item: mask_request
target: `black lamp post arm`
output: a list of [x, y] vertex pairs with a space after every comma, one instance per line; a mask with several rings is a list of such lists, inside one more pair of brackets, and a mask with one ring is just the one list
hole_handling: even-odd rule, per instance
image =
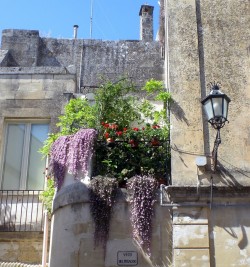
[[218, 148], [221, 143], [220, 133], [220, 129], [217, 129], [217, 133], [216, 138], [214, 142], [214, 147], [212, 153], [212, 167], [213, 171], [216, 171], [217, 163], [218, 152]]

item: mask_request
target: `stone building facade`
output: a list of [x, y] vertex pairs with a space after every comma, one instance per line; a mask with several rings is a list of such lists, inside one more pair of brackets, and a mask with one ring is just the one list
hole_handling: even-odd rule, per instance
[[[144, 4], [140, 10], [142, 33], [141, 40], [128, 40], [114, 41], [67, 39], [41, 38], [37, 30], [21, 30], [9, 29], [3, 30], [0, 54], [0, 133], [1, 163], [0, 168], [1, 178], [1, 210], [0, 221], [1, 229], [4, 233], [0, 242], [0, 261], [13, 262], [41, 263], [43, 236], [42, 230], [36, 229], [35, 223], [31, 217], [25, 217], [24, 223], [22, 219], [23, 213], [30, 215], [34, 213], [29, 209], [38, 203], [31, 202], [32, 197], [27, 196], [32, 190], [32, 194], [39, 194], [38, 190], [43, 189], [44, 171], [45, 166], [39, 169], [33, 166], [41, 165], [28, 147], [37, 147], [37, 143], [41, 142], [48, 130], [53, 133], [58, 130], [56, 125], [70, 94], [86, 94], [94, 91], [102, 82], [107, 80], [115, 82], [121, 78], [128, 77], [139, 87], [144, 85], [146, 81], [152, 78], [163, 80], [164, 74], [164, 60], [161, 53], [162, 49], [158, 42], [153, 40], [153, 7]], [[22, 194], [22, 199], [15, 193]], [[15, 211], [21, 209], [16, 216]], [[30, 228], [26, 229], [26, 223]]]
[[[152, 256], [148, 256], [132, 241], [129, 220], [129, 208], [126, 198], [126, 192], [122, 192], [112, 220], [111, 230], [105, 258], [102, 249], [93, 250], [93, 224], [88, 212], [89, 205], [86, 187], [82, 184], [73, 184], [63, 188], [57, 195], [54, 202], [54, 216], [50, 258], [50, 267], [65, 266], [69, 267], [84, 266], [106, 267], [125, 266], [118, 263], [125, 258], [122, 252], [133, 252], [130, 257], [136, 257], [136, 266], [172, 266], [177, 267], [186, 266], [213, 267], [250, 266], [250, 249], [248, 240], [250, 236], [249, 213], [250, 208], [249, 187], [250, 168], [249, 131], [250, 120], [248, 115], [250, 92], [249, 60], [250, 48], [249, 36], [250, 4], [248, 0], [207, 1], [203, 0], [161, 0], [161, 21], [165, 21], [164, 41], [158, 42], [151, 40], [130, 41], [72, 40], [62, 40], [39, 37], [38, 31], [10, 30], [3, 31], [0, 58], [0, 144], [3, 152], [4, 142], [4, 126], [10, 119], [32, 119], [49, 121], [51, 131], [56, 130], [56, 120], [66, 102], [65, 93], [84, 93], [93, 92], [100, 82], [100, 74], [114, 81], [120, 76], [129, 75], [139, 87], [148, 79], [153, 78], [165, 81], [166, 88], [171, 92], [173, 99], [170, 107], [172, 174], [170, 185], [161, 187], [155, 213], [153, 233]], [[213, 148], [216, 132], [207, 122], [200, 102], [210, 91], [206, 84], [214, 81], [220, 82], [223, 90], [232, 100], [229, 107], [229, 122], [221, 131], [222, 143], [219, 147], [219, 163], [216, 172], [211, 172], [211, 152]], [[16, 252], [10, 260], [7, 255], [13, 248], [2, 242], [0, 246], [1, 260], [28, 261]], [[140, 15], [145, 15], [145, 21], [150, 13], [144, 14], [146, 6], [141, 7]], [[201, 166], [197, 165], [197, 159], [202, 158], [206, 163]], [[41, 239], [40, 248], [36, 249], [36, 253], [41, 253]], [[162, 53], [162, 43], [165, 47], [165, 53]], [[140, 32], [150, 33], [149, 29]], [[147, 11], [152, 12], [151, 6]]]
[[[180, 1], [168, 0], [165, 7], [167, 31], [166, 42], [167, 68], [166, 83], [174, 99], [171, 108], [172, 185], [166, 189], [169, 198], [173, 205], [173, 266], [250, 266], [249, 227], [249, 208], [250, 203], [249, 192], [250, 163], [249, 136], [249, 110], [250, 76], [249, 45], [250, 5], [249, 1], [224, 1], [186, 0]], [[213, 148], [216, 135], [216, 131], [208, 124], [200, 102], [211, 90], [206, 85], [213, 81], [222, 83], [221, 90], [231, 98], [228, 118], [230, 122], [221, 129], [221, 144], [218, 149], [218, 167], [216, 172], [211, 172], [211, 152]], [[207, 160], [206, 166], [197, 166], [197, 160], [200, 156]]]

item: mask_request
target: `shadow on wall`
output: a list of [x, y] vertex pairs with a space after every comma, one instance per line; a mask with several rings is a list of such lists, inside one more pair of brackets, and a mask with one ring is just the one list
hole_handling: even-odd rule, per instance
[[[221, 161], [218, 161], [218, 165], [217, 169], [218, 175], [215, 176], [214, 183], [215, 185], [219, 183], [221, 183], [224, 185], [232, 187], [243, 188], [244, 186], [238, 182], [239, 175], [248, 178], [250, 178], [250, 174], [247, 174], [242, 171], [238, 169], [234, 166], [230, 166], [233, 168], [232, 169], [228, 169], [223, 165]], [[232, 171], [233, 170], [235, 171]]]
[[6, 67], [18, 67], [18, 64], [13, 57], [10, 52], [8, 52], [7, 63]]
[[189, 123], [188, 120], [185, 115], [185, 113], [181, 106], [174, 100], [172, 100], [170, 107], [171, 113], [174, 115], [177, 120], [182, 121], [184, 121], [189, 127]]
[[53, 54], [52, 51], [49, 50], [45, 43], [43, 39], [40, 39], [39, 48], [39, 53], [38, 66], [47, 66], [58, 67], [62, 65], [60, 63]]
[[[249, 244], [248, 240], [250, 236], [249, 228], [250, 226], [249, 213], [250, 215], [250, 207], [242, 206], [243, 207], [237, 206], [238, 207], [224, 208], [226, 209], [216, 208], [212, 208], [211, 213], [211, 225], [213, 229], [213, 232], [216, 232], [215, 226], [221, 228], [226, 232], [222, 233], [224, 237], [225, 244], [229, 242], [230, 239], [232, 239], [231, 245], [237, 249], [241, 250], [246, 249]], [[220, 237], [216, 234], [217, 239]], [[225, 215], [221, 216], [222, 212]], [[222, 242], [219, 240], [216, 242]]]
[[14, 231], [15, 229], [14, 221], [15, 219], [15, 215], [12, 215], [11, 212], [11, 205], [4, 204], [6, 205], [1, 205], [0, 212], [0, 231]]

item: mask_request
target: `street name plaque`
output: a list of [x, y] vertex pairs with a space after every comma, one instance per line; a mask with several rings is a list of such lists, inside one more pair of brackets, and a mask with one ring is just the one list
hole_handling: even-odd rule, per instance
[[136, 266], [138, 263], [138, 253], [134, 251], [118, 251], [117, 256], [117, 262], [118, 266]]

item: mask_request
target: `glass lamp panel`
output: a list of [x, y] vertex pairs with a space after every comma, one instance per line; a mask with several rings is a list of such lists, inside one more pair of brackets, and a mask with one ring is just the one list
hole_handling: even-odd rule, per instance
[[23, 124], [9, 124], [7, 127], [6, 145], [5, 150], [5, 155], [3, 169], [3, 189], [8, 190], [17, 190], [19, 189], [21, 174], [22, 163], [23, 151], [24, 140], [25, 130], [25, 125]]
[[222, 98], [220, 97], [216, 98], [213, 98], [212, 100], [213, 104], [214, 116], [217, 117], [222, 117], [223, 114], [221, 113], [223, 112], [222, 107]]
[[214, 117], [212, 106], [212, 104], [211, 99], [209, 99], [204, 103], [204, 107], [207, 117], [208, 121], [209, 120]]
[[227, 119], [228, 107], [228, 103], [224, 97], [223, 101], [224, 105], [223, 106], [223, 116], [226, 120]]
[[32, 190], [42, 190], [44, 185], [44, 175], [46, 160], [42, 159], [42, 155], [37, 151], [43, 146], [43, 142], [46, 140], [48, 133], [49, 128], [48, 124], [33, 124], [31, 127], [30, 139], [29, 154], [29, 160], [27, 176], [27, 189]]

